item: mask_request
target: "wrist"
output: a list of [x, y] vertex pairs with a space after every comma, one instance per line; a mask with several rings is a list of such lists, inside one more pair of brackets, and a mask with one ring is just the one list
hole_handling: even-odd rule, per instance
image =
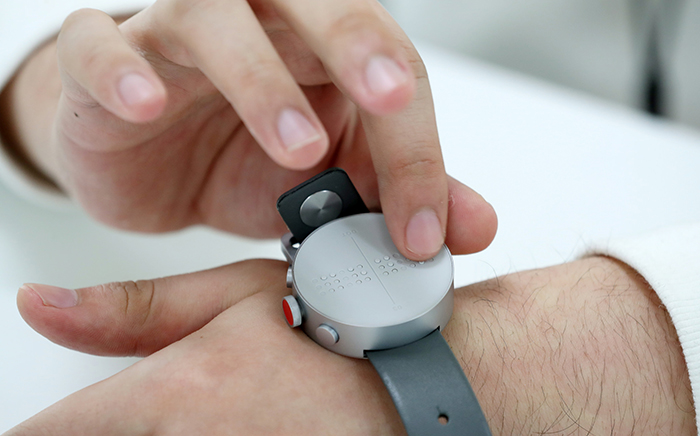
[[624, 264], [610, 258], [594, 257], [550, 268], [513, 274], [467, 287], [456, 293], [453, 319], [446, 329], [445, 336], [463, 365], [495, 434], [554, 432], [576, 427], [592, 433], [632, 433], [634, 428], [643, 428], [651, 434], [696, 434], [692, 399], [686, 366], [674, 328], [655, 294], [641, 277]]
[[55, 41], [50, 41], [32, 54], [20, 68], [0, 94], [0, 139], [6, 155], [29, 178], [46, 186], [57, 188], [57, 160], [51, 145], [51, 131], [61, 90], [61, 84], [55, 54]]

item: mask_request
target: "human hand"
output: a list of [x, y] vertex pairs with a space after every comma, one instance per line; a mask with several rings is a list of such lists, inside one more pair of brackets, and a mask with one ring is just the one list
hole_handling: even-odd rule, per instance
[[273, 206], [278, 195], [328, 166], [340, 166], [348, 172], [370, 207], [383, 209], [394, 242], [405, 256], [420, 260], [435, 255], [445, 237], [454, 254], [480, 251], [492, 241], [497, 223], [492, 209], [478, 194], [445, 175], [425, 68], [413, 45], [385, 10], [374, 0], [345, 2], [260, 0], [191, 2], [186, 0], [161, 0], [117, 26], [111, 18], [97, 11], [81, 10], [68, 17], [56, 41], [34, 56], [17, 78], [11, 100], [19, 111], [15, 119], [17, 138], [35, 163], [98, 220], [120, 228], [143, 231], [167, 231], [199, 223], [253, 237], [279, 236], [285, 229]]
[[[59, 344], [87, 352], [110, 355], [148, 355], [146, 359], [104, 381], [69, 396], [9, 432], [5, 436], [76, 434], [159, 434], [334, 435], [403, 434], [403, 427], [384, 387], [368, 361], [340, 357], [320, 347], [298, 330], [288, 328], [281, 312], [280, 298], [289, 292], [283, 286], [285, 263], [269, 261], [248, 261], [208, 271], [152, 281], [117, 283], [65, 293], [34, 285], [20, 289], [18, 301], [22, 316], [38, 331]], [[696, 435], [692, 398], [686, 368], [674, 328], [654, 292], [633, 270], [611, 259], [595, 257], [540, 270], [512, 274], [456, 290], [454, 316], [443, 333], [468, 376], [494, 434], [587, 434]]]
[[[135, 355], [148, 357], [114, 376], [68, 397], [9, 432], [6, 436], [49, 434], [106, 435], [186, 434], [191, 435], [344, 435], [401, 434], [400, 420], [386, 391], [377, 388], [382, 382], [367, 362], [336, 355], [315, 344], [301, 330], [288, 328], [281, 310], [281, 299], [290, 292], [284, 285], [286, 267], [283, 262], [258, 260], [244, 262], [198, 273], [149, 281], [119, 283], [77, 290], [78, 306], [59, 309], [45, 306], [34, 289], [23, 287], [17, 297], [21, 313], [32, 326], [54, 341], [67, 347], [102, 355]], [[44, 299], [60, 306], [70, 306], [70, 298], [34, 285]]]

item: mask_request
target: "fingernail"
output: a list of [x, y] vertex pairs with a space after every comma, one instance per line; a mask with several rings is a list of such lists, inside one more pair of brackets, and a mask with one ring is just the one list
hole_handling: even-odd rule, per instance
[[287, 150], [293, 150], [301, 148], [314, 142], [321, 138], [320, 134], [308, 120], [308, 119], [295, 109], [286, 109], [281, 112], [278, 121], [278, 131], [283, 143]]
[[379, 55], [371, 58], [366, 67], [366, 78], [368, 86], [372, 93], [382, 95], [388, 94], [409, 80], [407, 73], [395, 61], [385, 56]]
[[49, 285], [37, 284], [24, 284], [21, 288], [26, 288], [36, 292], [42, 300], [44, 305], [59, 308], [68, 308], [76, 306], [78, 303], [78, 293], [74, 290]]
[[430, 209], [423, 209], [414, 215], [409, 222], [406, 229], [406, 248], [411, 252], [421, 256], [425, 256], [432, 255], [439, 250], [444, 240], [441, 226], [438, 218], [435, 212]]
[[123, 103], [127, 106], [136, 106], [155, 97], [156, 93], [156, 90], [152, 84], [141, 75], [136, 73], [130, 73], [122, 77], [118, 85], [118, 91]]

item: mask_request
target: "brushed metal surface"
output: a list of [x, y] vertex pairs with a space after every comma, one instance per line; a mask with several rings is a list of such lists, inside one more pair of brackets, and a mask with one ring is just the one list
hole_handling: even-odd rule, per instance
[[326, 190], [322, 190], [311, 195], [303, 202], [300, 208], [300, 218], [305, 224], [311, 227], [317, 227], [329, 222], [340, 216], [342, 209], [342, 200], [339, 195], [332, 191]]
[[[364, 350], [391, 348], [422, 338], [436, 328], [443, 328], [451, 316], [453, 304], [453, 261], [448, 249], [445, 245], [434, 258], [424, 262], [416, 262], [403, 257], [392, 242], [382, 214], [371, 213], [350, 216], [327, 223], [308, 236], [297, 250], [293, 265], [293, 289], [304, 314], [303, 328], [310, 337], [334, 352], [355, 357], [364, 357]], [[327, 347], [315, 332], [322, 323], [331, 326], [339, 335], [338, 342]]]

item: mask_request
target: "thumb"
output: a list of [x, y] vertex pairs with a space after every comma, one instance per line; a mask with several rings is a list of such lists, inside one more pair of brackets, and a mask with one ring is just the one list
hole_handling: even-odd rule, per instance
[[86, 353], [111, 356], [148, 355], [198, 330], [223, 311], [250, 295], [273, 286], [283, 286], [286, 263], [272, 260], [251, 260], [200, 272], [151, 280], [119, 282], [73, 290], [46, 285], [26, 284], [20, 287], [17, 298], [18, 308], [25, 321], [38, 332], [57, 344]]

